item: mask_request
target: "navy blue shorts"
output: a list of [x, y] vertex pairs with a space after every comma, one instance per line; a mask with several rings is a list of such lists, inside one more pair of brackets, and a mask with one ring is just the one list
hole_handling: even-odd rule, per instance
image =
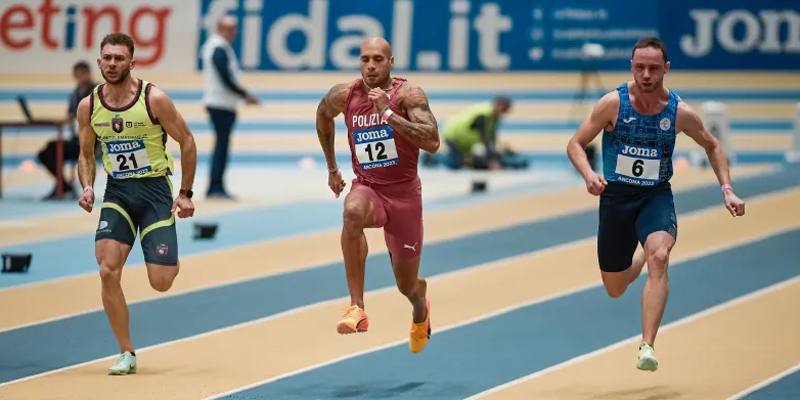
[[173, 266], [178, 264], [178, 251], [175, 218], [171, 211], [172, 201], [172, 188], [168, 176], [161, 177], [118, 179], [108, 178], [95, 240], [110, 239], [132, 246], [138, 231], [145, 262], [162, 265]]
[[598, 236], [598, 259], [601, 270], [608, 272], [619, 272], [631, 267], [632, 258], [638, 243], [644, 244], [649, 234], [663, 230], [677, 239], [677, 223], [670, 182], [663, 182], [654, 187], [639, 187], [610, 181], [600, 198]]

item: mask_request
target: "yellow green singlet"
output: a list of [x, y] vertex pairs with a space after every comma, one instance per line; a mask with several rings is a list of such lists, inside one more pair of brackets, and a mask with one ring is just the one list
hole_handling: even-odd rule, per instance
[[165, 176], [173, 169], [173, 161], [170, 153], [165, 149], [167, 135], [149, 108], [146, 100], [152, 85], [148, 82], [139, 80], [137, 93], [132, 102], [122, 107], [111, 107], [104, 101], [103, 92], [104, 85], [97, 86], [92, 92], [90, 124], [101, 144], [104, 169], [113, 179], [141, 178]]

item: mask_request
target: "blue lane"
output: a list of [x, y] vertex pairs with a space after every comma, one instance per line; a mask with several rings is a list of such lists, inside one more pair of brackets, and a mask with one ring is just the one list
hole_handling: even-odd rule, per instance
[[787, 400], [792, 399], [800, 399], [800, 371], [797, 371], [784, 377], [779, 380], [768, 385], [748, 395], [743, 399], [750, 400], [770, 400], [783, 399]]
[[[410, 355], [405, 344], [336, 363], [226, 397], [231, 399], [276, 398], [364, 398], [393, 397], [423, 399], [460, 399], [625, 339], [640, 332], [640, 295], [644, 279], [640, 279], [625, 296], [616, 301], [607, 298], [604, 288], [596, 287], [568, 296], [525, 307], [503, 315], [434, 335], [428, 348], [422, 355]], [[799, 275], [800, 268], [794, 255], [800, 239], [800, 229], [751, 244], [690, 261], [670, 270], [670, 300], [662, 322], [666, 324], [751, 292]], [[618, 368], [634, 369], [635, 346], [630, 346], [631, 360]], [[562, 268], [591, 268], [583, 265], [563, 265]]]
[[[309, 158], [318, 163], [324, 162], [324, 156], [317, 151], [303, 152], [274, 153], [270, 152], [256, 153], [234, 153], [229, 156], [229, 163], [258, 164], [289, 164], [296, 165], [302, 158]], [[766, 151], [735, 151], [737, 162], [745, 164], [752, 163], [786, 163], [786, 152], [782, 150]], [[571, 166], [570, 162], [563, 151], [551, 152], [547, 151], [521, 152], [520, 156], [525, 158], [531, 163], [541, 163], [553, 166]], [[35, 159], [35, 154], [10, 154], [3, 157], [3, 168], [14, 168], [24, 161]], [[211, 153], [198, 153], [197, 158], [200, 164], [210, 164]], [[336, 153], [338, 163], [346, 165], [350, 162], [349, 153]], [[677, 151], [675, 155], [686, 156], [690, 152], [682, 151]]]
[[[713, 100], [730, 102], [735, 101], [795, 101], [800, 100], [800, 90], [793, 89], [783, 90], [756, 89], [750, 90], [735, 88], [737, 89], [676, 89], [683, 98], [693, 101]], [[16, 101], [17, 96], [22, 94], [30, 101], [67, 101], [69, 89], [34, 89], [24, 88], [11, 89], [7, 88], [0, 90], [0, 100], [5, 102]], [[503, 92], [517, 102], [574, 101], [577, 93], [571, 89], [557, 90], [507, 90]], [[436, 89], [426, 91], [430, 101], [469, 102], [488, 101], [497, 94], [495, 90], [449, 90]], [[263, 102], [300, 102], [317, 101], [325, 94], [324, 90], [261, 90], [254, 93]], [[203, 91], [194, 89], [173, 89], [167, 88], [167, 93], [176, 101], [201, 101]], [[584, 98], [591, 99], [598, 98], [604, 93], [593, 91]]]
[[[307, 269], [135, 304], [130, 307], [133, 339], [139, 347], [165, 342], [260, 318], [308, 304], [340, 297], [346, 293], [342, 263], [336, 262]], [[95, 312], [0, 333], [0, 354], [4, 355], [0, 368], [0, 382], [6, 381], [109, 355], [117, 348], [103, 312]], [[551, 246], [594, 236], [597, 224], [596, 211], [586, 211], [532, 223], [528, 223], [427, 245], [422, 268], [424, 275], [431, 276], [542, 249]], [[800, 185], [800, 171], [787, 169], [774, 174], [737, 181], [737, 193], [746, 197]], [[719, 187], [713, 185], [677, 193], [676, 199], [679, 214], [711, 206], [720, 206]], [[395, 285], [386, 254], [371, 255], [367, 260], [366, 290], [372, 290]], [[298, 260], [303, 261], [303, 255], [298, 253]]]
[[[341, 222], [341, 205], [337, 202], [312, 202], [308, 201], [270, 207], [266, 207], [218, 214], [208, 218], [199, 218], [195, 221], [178, 220], [177, 229], [181, 257], [189, 255], [293, 235], [335, 226]], [[33, 253], [30, 271], [24, 274], [3, 274], [0, 278], [0, 288], [85, 273], [97, 270], [94, 254], [94, 233], [87, 233], [60, 239], [37, 242], [28, 242], [11, 246], [0, 247], [0, 253]], [[213, 241], [193, 241], [193, 222], [219, 222], [219, 230]], [[126, 265], [140, 264], [145, 261], [137, 239]], [[98, 217], [96, 213], [86, 217], [96, 221]]]
[[[226, 212], [209, 217], [200, 217], [190, 220], [178, 220], [177, 230], [181, 257], [216, 250], [221, 250], [232, 246], [249, 244], [319, 230], [339, 227], [341, 222], [341, 206], [341, 200], [305, 201]], [[0, 247], [0, 253], [33, 253], [32, 268], [25, 274], [3, 274], [0, 278], [0, 289], [18, 285], [96, 271], [97, 267], [94, 261], [93, 233], [89, 232], [58, 239], [24, 243], [11, 246]], [[565, 170], [555, 170], [532, 187], [491, 190], [484, 195], [476, 196], [468, 194], [466, 186], [464, 192], [424, 202], [425, 208], [430, 211], [483, 202], [513, 194], [530, 193], [578, 182], [577, 176]], [[220, 224], [217, 235], [213, 241], [193, 241], [193, 224], [197, 222], [216, 222]], [[137, 240], [126, 265], [140, 264], [145, 261]], [[67, 207], [73, 210], [76, 206], [73, 201], [65, 201], [47, 212], [62, 211]], [[32, 210], [30, 202], [16, 205], [11, 209], [24, 209], [25, 214]], [[69, 249], [71, 257], [64, 258], [64, 249]], [[0, 210], [0, 215], [5, 214], [5, 204]], [[96, 214], [85, 218], [98, 218]]]
[[[30, 198], [10, 198], [8, 188], [4, 188], [0, 209], [0, 220], [13, 219], [45, 215], [60, 212], [71, 211], [75, 211], [77, 206], [77, 201], [37, 201], [36, 206], [32, 206]], [[51, 189], [52, 184], [42, 189], [42, 195]]]

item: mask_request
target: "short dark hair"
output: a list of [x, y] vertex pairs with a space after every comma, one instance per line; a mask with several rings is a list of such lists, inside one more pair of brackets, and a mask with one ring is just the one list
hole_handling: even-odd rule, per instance
[[106, 35], [101, 42], [100, 48], [102, 53], [103, 47], [108, 44], [113, 45], [125, 45], [129, 50], [132, 57], [134, 53], [134, 42], [132, 38], [124, 33], [117, 32]]
[[646, 37], [638, 40], [632, 49], [631, 58], [632, 60], [636, 50], [640, 48], [646, 48], [651, 47], [657, 49], [659, 49], [662, 53], [663, 60], [665, 63], [669, 61], [668, 54], [665, 44], [659, 38], [655, 37]]
[[512, 104], [512, 101], [510, 97], [503, 95], [497, 95], [493, 100], [493, 104], [501, 105], [506, 109], [510, 108]]
[[75, 63], [72, 68], [73, 73], [75, 73], [79, 71], [80, 70], [86, 71], [90, 71], [90, 66], [88, 62], [82, 60]]

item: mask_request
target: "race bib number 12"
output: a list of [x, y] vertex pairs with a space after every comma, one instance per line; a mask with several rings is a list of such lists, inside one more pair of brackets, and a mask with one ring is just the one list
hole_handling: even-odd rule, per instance
[[391, 126], [387, 125], [379, 125], [353, 131], [355, 154], [362, 169], [382, 168], [399, 164], [399, 160]]

